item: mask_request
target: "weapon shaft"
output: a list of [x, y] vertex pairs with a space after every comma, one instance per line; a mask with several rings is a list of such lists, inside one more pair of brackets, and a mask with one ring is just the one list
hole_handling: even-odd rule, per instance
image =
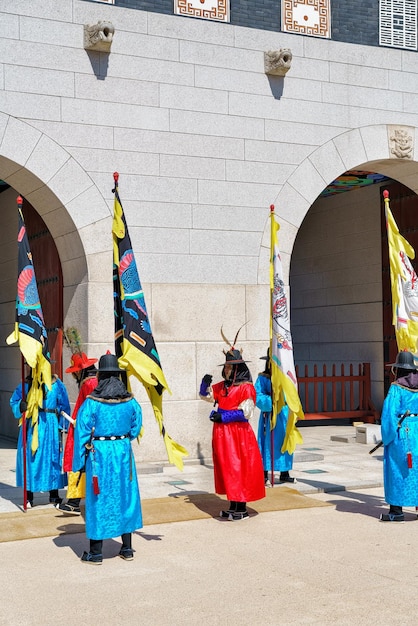
[[383, 442], [384, 441], [379, 441], [376, 446], [369, 451], [369, 454], [372, 454], [378, 449], [384, 445]]
[[61, 414], [67, 421], [68, 421], [72, 424], [75, 424], [75, 420], [69, 415], [64, 411], [62, 409]]
[[[411, 414], [409, 410], [408, 410], [403, 414], [401, 415], [398, 424], [397, 430], [399, 431], [400, 428], [403, 422], [406, 417], [415, 417], [418, 415], [416, 414]], [[379, 441], [376, 446], [369, 451], [369, 454], [372, 454], [383, 445], [383, 441]]]

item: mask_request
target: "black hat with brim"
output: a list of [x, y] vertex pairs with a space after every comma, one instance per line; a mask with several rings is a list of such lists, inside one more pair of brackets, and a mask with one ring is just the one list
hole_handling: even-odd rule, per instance
[[418, 366], [412, 353], [407, 351], [402, 351], [397, 354], [396, 361], [395, 363], [387, 364], [386, 367], [395, 367], [401, 369], [417, 370]]
[[246, 363], [250, 362], [248, 361], [243, 360], [242, 356], [240, 351], [236, 349], [232, 349], [225, 353], [225, 357], [226, 359], [224, 363], [218, 365], [223, 367], [227, 364], [229, 364], [233, 365], [234, 364]]
[[119, 368], [118, 360], [116, 356], [112, 354], [106, 354], [101, 356], [99, 362], [98, 368], [98, 372], [121, 372], [126, 371]]
[[266, 361], [270, 359], [270, 346], [267, 350], [267, 355], [265, 356], [260, 357], [260, 360], [264, 360]]

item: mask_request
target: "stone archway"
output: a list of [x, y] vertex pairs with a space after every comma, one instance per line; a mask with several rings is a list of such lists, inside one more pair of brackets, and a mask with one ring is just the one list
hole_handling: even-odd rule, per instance
[[[288, 179], [274, 200], [277, 215], [281, 225], [280, 236], [281, 251], [284, 256], [283, 263], [285, 279], [287, 283], [291, 254], [298, 229], [313, 203], [328, 184], [350, 169], [376, 171], [398, 181], [418, 193], [418, 161], [414, 160], [414, 139], [418, 134], [418, 128], [409, 126], [373, 125], [350, 130], [335, 137], [312, 152], [295, 170]], [[406, 133], [411, 139], [411, 149], [407, 154], [408, 158], [394, 158], [392, 137], [396, 130]], [[265, 264], [266, 252], [265, 248], [270, 246], [269, 234], [271, 225], [267, 219], [259, 262], [259, 273], [263, 274]]]
[[[63, 279], [64, 326], [76, 325], [80, 330], [87, 350], [91, 344], [104, 344], [103, 336], [113, 333], [113, 310], [101, 311], [98, 306], [104, 287], [103, 270], [104, 262], [109, 268], [109, 285], [111, 285], [112, 257], [111, 223], [112, 217], [109, 207], [93, 181], [69, 153], [49, 137], [26, 122], [0, 112], [0, 178], [12, 188], [1, 196], [9, 196], [3, 200], [7, 210], [2, 212], [3, 220], [7, 221], [7, 215], [13, 216], [5, 228], [10, 228], [9, 241], [14, 244], [16, 235], [14, 228], [14, 211], [16, 207], [13, 190], [25, 198], [42, 218], [53, 238], [60, 258]], [[0, 389], [0, 410], [3, 415], [9, 415], [8, 398], [19, 377], [19, 352], [17, 347], [7, 347]], [[14, 261], [2, 266], [11, 269], [1, 304], [2, 346], [13, 325], [16, 271]], [[3, 285], [7, 282], [3, 273]], [[65, 354], [65, 362], [70, 357]]]
[[[382, 401], [383, 375], [381, 270], [380, 194], [379, 185], [367, 191], [358, 190], [319, 203], [318, 196], [328, 184], [350, 169], [373, 171], [402, 183], [414, 192], [418, 191], [418, 163], [411, 158], [393, 158], [391, 140], [392, 127], [381, 125], [348, 131], [328, 142], [312, 153], [291, 175], [274, 202], [281, 223], [280, 244], [284, 259], [285, 282], [290, 283], [290, 267], [292, 258], [292, 282], [290, 298], [292, 302], [292, 330], [296, 361], [307, 363], [372, 362], [373, 395], [377, 405]], [[400, 126], [413, 138], [416, 128]], [[309, 248], [316, 251], [310, 256], [304, 252]], [[413, 143], [409, 157], [414, 157]], [[302, 229], [305, 235], [301, 241]]]

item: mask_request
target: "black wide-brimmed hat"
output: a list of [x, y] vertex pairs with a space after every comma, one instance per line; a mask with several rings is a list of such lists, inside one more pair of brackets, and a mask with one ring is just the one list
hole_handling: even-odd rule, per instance
[[260, 360], [266, 360], [266, 361], [270, 359], [270, 348], [268, 348], [267, 351], [267, 355], [265, 356], [260, 357]]
[[387, 364], [387, 367], [395, 367], [400, 369], [404, 369], [417, 370], [418, 366], [412, 353], [407, 351], [402, 351], [397, 354], [396, 363]]
[[101, 356], [99, 362], [98, 368], [98, 372], [124, 372], [119, 366], [117, 357], [112, 354], [108, 353]]
[[246, 363], [250, 361], [244, 361], [242, 357], [242, 349], [241, 351], [235, 348], [239, 333], [241, 329], [246, 324], [243, 324], [238, 330], [235, 336], [234, 342], [232, 343], [227, 339], [223, 332], [222, 326], [221, 329], [221, 335], [225, 342], [229, 347], [229, 351], [223, 351], [225, 355], [225, 363], [219, 365], [223, 366], [227, 363], [232, 365], [235, 364]]
[[226, 364], [232, 364], [230, 365], [244, 363], [250, 362], [243, 360], [241, 352], [237, 349], [232, 349], [226, 352], [225, 353], [225, 362], [221, 364], [219, 364], [219, 366], [223, 366]]

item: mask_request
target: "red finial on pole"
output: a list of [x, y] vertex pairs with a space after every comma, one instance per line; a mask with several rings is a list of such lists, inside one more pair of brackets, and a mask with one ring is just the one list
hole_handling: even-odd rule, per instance
[[275, 208], [274, 204], [271, 204], [270, 207], [270, 211], [273, 213], [275, 209]]
[[18, 207], [21, 207], [23, 204], [23, 198], [19, 195], [17, 198], [17, 203]]
[[115, 183], [116, 185], [118, 182], [119, 174], [118, 172], [114, 172], [113, 175]]
[[384, 190], [383, 192], [383, 196], [385, 199], [389, 197], [389, 192], [388, 190]]

